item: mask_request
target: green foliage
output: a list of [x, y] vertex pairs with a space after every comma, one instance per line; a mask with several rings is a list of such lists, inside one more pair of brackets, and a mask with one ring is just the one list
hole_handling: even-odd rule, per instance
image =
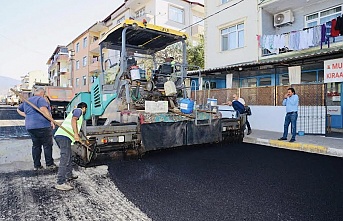
[[[201, 39], [195, 44], [193, 44], [189, 41], [187, 41], [187, 61], [188, 65], [197, 66], [199, 66], [202, 70], [204, 67], [204, 37], [202, 34], [199, 39]], [[169, 46], [163, 50], [158, 52], [155, 54], [156, 62], [160, 64], [165, 62], [165, 58], [173, 57], [176, 63], [182, 63], [182, 43], [178, 43]], [[144, 64], [144, 67], [151, 67], [152, 69], [153, 63], [152, 65], [152, 60], [145, 60], [141, 62]]]
[[188, 65], [190, 65], [199, 66], [202, 70], [204, 67], [204, 36], [202, 35], [201, 34], [199, 39], [201, 39], [196, 43], [198, 44], [190, 44], [192, 43], [188, 41], [187, 44], [187, 59]]

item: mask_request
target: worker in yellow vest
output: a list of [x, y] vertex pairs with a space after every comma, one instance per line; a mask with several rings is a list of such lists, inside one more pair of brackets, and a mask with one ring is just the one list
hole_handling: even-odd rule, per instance
[[78, 177], [72, 174], [72, 154], [71, 145], [75, 142], [80, 140], [79, 134], [83, 121], [83, 116], [86, 112], [87, 108], [87, 104], [81, 101], [77, 106], [71, 113], [69, 113], [67, 117], [61, 125], [70, 132], [73, 136], [68, 133], [60, 127], [56, 132], [54, 137], [57, 144], [60, 149], [60, 162], [58, 170], [57, 179], [57, 185], [55, 185], [55, 189], [66, 191], [74, 189], [71, 185], [66, 182], [73, 179], [77, 179]]

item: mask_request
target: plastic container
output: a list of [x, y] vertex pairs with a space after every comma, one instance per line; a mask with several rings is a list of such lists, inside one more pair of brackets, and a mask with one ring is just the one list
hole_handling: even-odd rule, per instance
[[298, 135], [300, 136], [304, 136], [305, 135], [304, 131], [298, 131]]
[[212, 106], [217, 106], [217, 99], [212, 98], [208, 98], [207, 100], [207, 104], [210, 104]]
[[140, 72], [139, 67], [135, 66], [132, 66], [130, 71], [131, 79], [132, 80], [140, 80]]
[[166, 97], [167, 96], [172, 96], [176, 94], [177, 93], [175, 83], [171, 81], [168, 81], [164, 83], [164, 88]]
[[194, 105], [194, 101], [188, 98], [184, 99], [181, 99], [180, 104], [180, 109], [182, 113], [189, 114], [193, 112]]

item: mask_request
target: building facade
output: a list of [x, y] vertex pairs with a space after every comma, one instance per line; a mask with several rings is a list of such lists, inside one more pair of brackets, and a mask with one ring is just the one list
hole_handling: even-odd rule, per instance
[[48, 83], [52, 86], [68, 87], [71, 86], [69, 81], [70, 77], [69, 62], [69, 52], [67, 47], [66, 46], [58, 45], [52, 54], [52, 55], [48, 60], [46, 64], [48, 65], [48, 76], [49, 81]]
[[49, 84], [49, 78], [48, 73], [45, 72], [40, 70], [35, 70], [37, 71], [31, 71], [26, 74], [27, 75], [20, 77], [22, 78], [20, 88], [21, 91], [31, 91], [33, 86], [37, 83], [42, 84]]
[[[69, 81], [74, 90], [74, 93], [90, 91], [92, 82], [101, 72], [99, 40], [105, 35], [108, 30], [114, 27], [122, 22], [126, 19], [135, 19], [141, 21], [145, 19], [148, 23], [172, 28], [178, 30], [184, 30], [191, 38], [195, 43], [204, 32], [203, 24], [202, 20], [204, 16], [204, 8], [203, 1], [169, 0], [150, 0], [146, 1], [136, 0], [124, 0], [122, 5], [117, 8], [101, 22], [97, 22], [73, 40], [67, 47], [69, 51], [69, 60], [70, 74]], [[105, 65], [111, 65], [119, 62], [120, 56], [119, 51], [108, 50], [104, 49], [102, 54]], [[191, 24], [199, 22], [192, 26]]]
[[[279, 87], [286, 91], [288, 86], [293, 86], [302, 92], [300, 106], [316, 106], [320, 109], [321, 115], [317, 117], [325, 129], [327, 114], [332, 109], [331, 126], [338, 129], [343, 127], [341, 94], [342, 90], [342, 82], [334, 82], [326, 83], [326, 62], [336, 61], [335, 65], [339, 67], [342, 57], [343, 37], [332, 28], [334, 24], [343, 12], [343, 1], [336, 0], [322, 1], [295, 0], [291, 1], [279, 0], [244, 0], [238, 1], [218, 0], [214, 1], [206, 0], [205, 5], [206, 16], [210, 17], [205, 22], [205, 64], [204, 77], [223, 88], [238, 88], [243, 91], [250, 91], [243, 94], [250, 103], [256, 105], [279, 106], [283, 91], [278, 91]], [[269, 103], [259, 97], [258, 90], [269, 87], [273, 88], [270, 92], [262, 94], [265, 98], [272, 94], [272, 98]], [[255, 120], [256, 125], [263, 122], [258, 119], [266, 119], [267, 115], [261, 115]], [[308, 87], [308, 92], [303, 88]]]
[[100, 55], [99, 40], [101, 37], [108, 29], [102, 22], [97, 22], [77, 37], [67, 46], [70, 52], [69, 58], [70, 76], [70, 81], [73, 88], [75, 94], [81, 92], [89, 92], [93, 81], [95, 77], [99, 75], [101, 71], [100, 66]]
[[[183, 31], [188, 35], [190, 42], [196, 44], [200, 37], [200, 35], [204, 35], [204, 24], [203, 19], [205, 14], [203, 1], [172, 0], [148, 0], [144, 1], [140, 0], [125, 0], [123, 4], [107, 17], [103, 21], [108, 28], [114, 27], [122, 22], [126, 19], [133, 19], [141, 21], [145, 20], [147, 23]], [[109, 51], [105, 53], [105, 59], [111, 59], [111, 63], [119, 62], [119, 51]]]

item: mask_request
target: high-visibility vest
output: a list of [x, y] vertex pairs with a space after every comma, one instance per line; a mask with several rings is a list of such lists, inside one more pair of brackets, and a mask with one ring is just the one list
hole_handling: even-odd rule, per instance
[[[71, 134], [74, 134], [72, 127], [71, 122], [73, 115], [73, 111], [69, 113], [67, 117], [62, 124], [62, 128], [63, 127], [68, 130]], [[67, 137], [71, 139], [72, 143], [72, 145], [75, 141], [74, 136], [72, 136], [60, 127], [56, 130], [55, 136], [59, 135]], [[78, 132], [80, 132], [83, 121], [83, 115], [81, 115], [77, 121], [77, 124]]]

